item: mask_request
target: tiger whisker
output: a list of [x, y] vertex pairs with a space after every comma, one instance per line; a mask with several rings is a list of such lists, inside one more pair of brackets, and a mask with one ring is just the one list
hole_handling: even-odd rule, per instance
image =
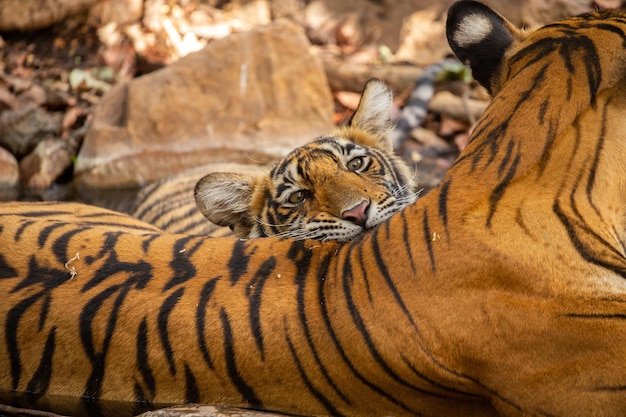
[[257, 217], [256, 216], [255, 221], [258, 223], [265, 226], [274, 227], [292, 227], [297, 225], [297, 223], [295, 222], [290, 222], [279, 224], [274, 224], [267, 222], [263, 221], [261, 218]]

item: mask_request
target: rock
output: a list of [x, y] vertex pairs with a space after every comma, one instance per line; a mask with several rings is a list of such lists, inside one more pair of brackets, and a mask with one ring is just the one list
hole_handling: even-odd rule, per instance
[[286, 417], [286, 415], [269, 412], [258, 411], [224, 406], [219, 406], [197, 405], [190, 404], [183, 406], [178, 406], [145, 412], [137, 417]]
[[72, 165], [72, 150], [64, 140], [49, 138], [39, 142], [34, 151], [29, 154], [21, 160], [19, 166], [21, 182], [28, 188], [33, 188], [42, 189], [50, 187], [55, 180]]
[[27, 106], [15, 109], [6, 110], [0, 114], [0, 145], [11, 151], [15, 156], [20, 157], [28, 153], [44, 138], [53, 136], [57, 136], [61, 133], [63, 120], [63, 113], [57, 112], [49, 112], [40, 107], [35, 107], [35, 105], [27, 105]]
[[33, 30], [43, 28], [52, 25], [61, 21], [68, 16], [81, 12], [97, 2], [97, 0], [2, 0], [0, 3], [0, 31], [10, 31], [14, 30], [25, 31]]
[[426, 8], [412, 13], [404, 20], [400, 34], [400, 45], [394, 57], [394, 61], [399, 62], [410, 62], [419, 66], [425, 66], [439, 61], [445, 58], [450, 52], [445, 33], [445, 14], [447, 10], [442, 4], [436, 4]]
[[19, 184], [19, 174], [18, 163], [15, 157], [8, 151], [0, 146], [0, 189], [16, 188]]
[[123, 24], [137, 21], [142, 17], [143, 9], [143, 0], [99, 0], [89, 11], [89, 21], [93, 26], [103, 25], [109, 23]]
[[322, 66], [309, 52], [309, 45], [302, 29], [289, 21], [281, 20], [272, 24], [212, 42], [205, 49], [187, 56], [165, 68], [116, 86], [102, 100], [95, 112], [75, 166], [75, 180], [78, 187], [102, 187], [135, 186], [195, 166], [212, 162], [264, 163], [280, 158], [292, 149], [330, 130], [332, 126], [333, 102]]

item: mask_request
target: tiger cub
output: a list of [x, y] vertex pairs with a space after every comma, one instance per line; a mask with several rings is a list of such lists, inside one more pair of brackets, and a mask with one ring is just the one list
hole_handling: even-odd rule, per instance
[[213, 223], [229, 227], [241, 238], [280, 236], [292, 238], [347, 241], [379, 225], [405, 206], [416, 202], [417, 192], [413, 174], [409, 168], [393, 151], [389, 133], [392, 127], [390, 116], [393, 94], [386, 84], [378, 80], [371, 80], [365, 86], [360, 104], [347, 125], [338, 128], [331, 134], [296, 149], [262, 175], [230, 173], [212, 173], [205, 176], [197, 183], [194, 194], [198, 208]]

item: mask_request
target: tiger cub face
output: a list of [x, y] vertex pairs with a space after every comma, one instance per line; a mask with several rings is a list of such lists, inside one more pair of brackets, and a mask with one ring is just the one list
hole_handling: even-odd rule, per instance
[[390, 89], [382, 81], [372, 80], [365, 87], [360, 104], [347, 126], [337, 128], [335, 132], [294, 150], [264, 175], [250, 175], [230, 173], [212, 173], [204, 177], [197, 183], [194, 194], [199, 210], [211, 221], [222, 226], [228, 226], [240, 237], [286, 236], [291, 238], [347, 241], [377, 226], [405, 206], [414, 202], [417, 195], [413, 174], [407, 165], [394, 154], [388, 134], [391, 127], [389, 115], [393, 97]]

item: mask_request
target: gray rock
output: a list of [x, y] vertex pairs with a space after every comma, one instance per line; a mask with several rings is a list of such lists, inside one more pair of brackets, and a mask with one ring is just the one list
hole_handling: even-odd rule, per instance
[[64, 171], [70, 167], [72, 163], [73, 151], [66, 141], [54, 138], [48, 138], [38, 143], [33, 151], [22, 159], [19, 164], [21, 181], [27, 188], [44, 189], [49, 188], [52, 184]]

